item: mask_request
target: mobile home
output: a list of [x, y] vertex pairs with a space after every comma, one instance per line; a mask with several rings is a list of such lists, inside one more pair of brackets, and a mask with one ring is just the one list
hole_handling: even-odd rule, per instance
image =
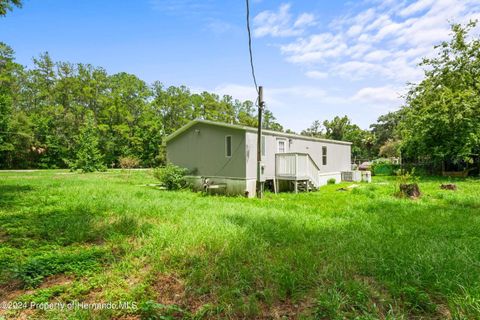
[[[203, 120], [193, 120], [166, 138], [167, 156], [167, 161], [181, 167], [187, 168], [191, 174], [187, 177], [193, 186], [198, 189], [211, 187], [228, 194], [243, 194], [247, 196], [255, 196], [257, 173], [257, 128]], [[313, 190], [327, 183], [332, 177], [338, 183], [341, 179], [341, 172], [351, 171], [351, 142], [330, 140], [267, 130], [262, 130], [261, 147], [262, 159], [261, 176], [264, 181], [275, 190], [291, 190], [298, 191]]]

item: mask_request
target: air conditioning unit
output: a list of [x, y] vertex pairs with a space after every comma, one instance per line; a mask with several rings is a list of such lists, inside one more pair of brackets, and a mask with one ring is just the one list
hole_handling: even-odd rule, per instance
[[344, 171], [342, 172], [341, 173], [341, 179], [342, 181], [353, 182], [358, 182], [362, 181], [362, 175], [361, 171]]

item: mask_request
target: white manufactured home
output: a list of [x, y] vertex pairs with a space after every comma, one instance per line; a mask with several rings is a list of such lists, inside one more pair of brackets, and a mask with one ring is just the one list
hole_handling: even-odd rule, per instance
[[[167, 155], [167, 161], [181, 167], [187, 168], [191, 174], [187, 177], [196, 189], [214, 188], [227, 194], [243, 194], [250, 197], [255, 195], [257, 168], [257, 128], [242, 126], [204, 120], [193, 120], [166, 138]], [[298, 191], [314, 190], [323, 185], [330, 179], [340, 182], [342, 172], [349, 172], [351, 168], [351, 143], [266, 130], [262, 130], [262, 180], [266, 181], [266, 186], [279, 191], [289, 190]]]

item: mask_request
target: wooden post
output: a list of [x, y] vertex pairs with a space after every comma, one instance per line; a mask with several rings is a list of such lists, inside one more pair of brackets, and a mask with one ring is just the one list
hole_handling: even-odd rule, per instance
[[295, 171], [294, 176], [295, 174], [295, 179], [297, 179], [298, 171], [298, 154], [295, 154]]
[[261, 182], [261, 175], [262, 145], [262, 117], [264, 105], [263, 96], [263, 87], [259, 85], [258, 98], [258, 118], [257, 141], [257, 171], [256, 192], [258, 198], [262, 198], [263, 194], [263, 182]]

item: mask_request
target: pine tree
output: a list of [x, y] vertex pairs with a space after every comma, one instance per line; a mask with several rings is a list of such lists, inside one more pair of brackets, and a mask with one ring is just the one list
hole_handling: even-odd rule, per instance
[[94, 117], [92, 112], [87, 112], [85, 119], [85, 123], [78, 136], [77, 137], [77, 143], [76, 160], [72, 164], [71, 168], [74, 170], [80, 170], [84, 172], [104, 171], [106, 168], [103, 162], [103, 157], [98, 147], [99, 143], [99, 139], [95, 125]]

